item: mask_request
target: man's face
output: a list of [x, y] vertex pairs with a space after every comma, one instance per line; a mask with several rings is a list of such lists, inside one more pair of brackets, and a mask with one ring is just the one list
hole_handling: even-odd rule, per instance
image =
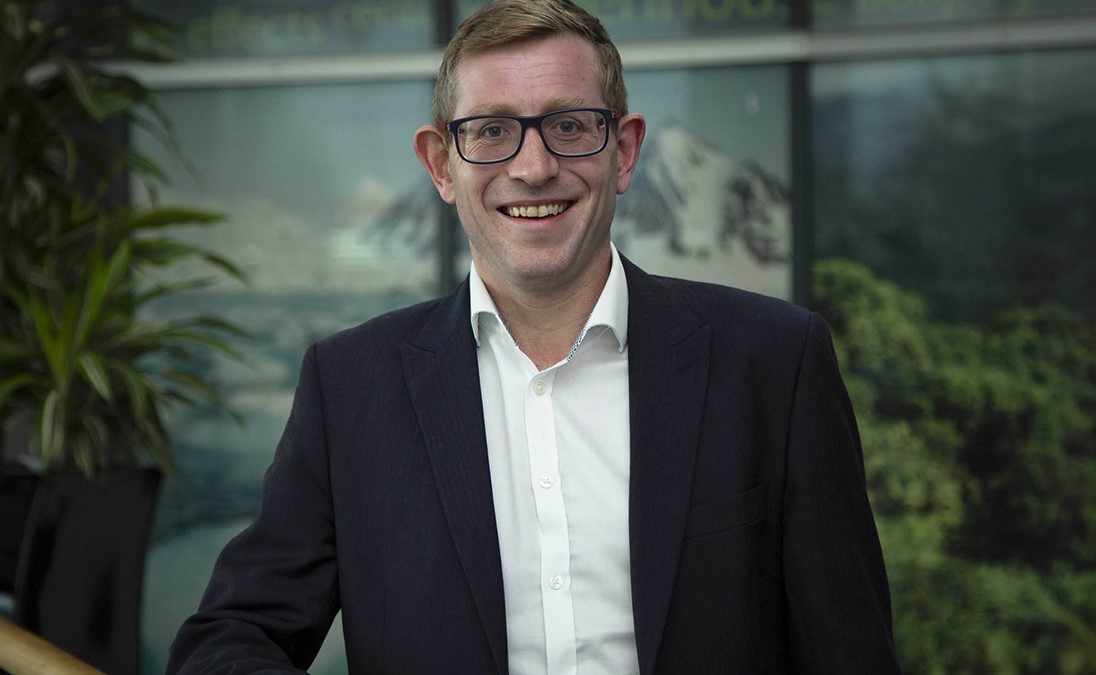
[[[636, 114], [621, 119], [618, 131], [611, 131], [607, 148], [590, 157], [562, 158], [549, 153], [536, 129], [528, 128], [520, 151], [514, 158], [498, 164], [478, 165], [461, 160], [452, 142], [435, 130], [425, 126], [416, 138], [416, 149], [429, 170], [443, 199], [456, 207], [470, 243], [474, 263], [490, 290], [522, 289], [535, 292], [572, 289], [584, 283], [602, 283], [608, 270], [609, 232], [615, 209], [616, 194], [627, 191], [643, 134], [643, 119]], [[458, 66], [454, 118], [493, 113], [529, 116], [566, 108], [605, 107], [596, 52], [592, 44], [575, 36], [558, 36], [467, 55]], [[548, 215], [521, 215], [522, 207], [547, 207]], [[420, 147], [424, 135], [431, 139]]]

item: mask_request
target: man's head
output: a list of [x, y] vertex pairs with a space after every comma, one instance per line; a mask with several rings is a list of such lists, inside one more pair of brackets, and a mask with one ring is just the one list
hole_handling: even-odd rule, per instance
[[441, 124], [454, 118], [458, 66], [464, 56], [515, 43], [553, 36], [572, 34], [590, 42], [595, 47], [601, 75], [601, 89], [607, 106], [622, 116], [627, 113], [627, 93], [623, 78], [621, 60], [617, 49], [599, 20], [569, 0], [498, 0], [483, 7], [463, 22], [448, 44], [440, 67], [433, 98], [433, 111], [435, 122]]
[[[562, 296], [602, 286], [611, 262], [609, 234], [617, 197], [628, 189], [646, 128], [642, 115], [622, 113], [619, 107], [625, 105], [618, 55], [598, 21], [566, 0], [502, 0], [474, 14], [461, 27], [447, 53], [438, 88], [438, 120], [417, 130], [414, 148], [443, 200], [455, 206], [468, 238], [474, 265], [490, 291]], [[606, 48], [612, 53], [609, 79], [604, 76]]]

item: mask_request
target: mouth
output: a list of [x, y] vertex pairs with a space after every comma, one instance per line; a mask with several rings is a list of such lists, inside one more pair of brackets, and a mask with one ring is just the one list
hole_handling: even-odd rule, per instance
[[513, 218], [518, 218], [541, 219], [556, 216], [561, 214], [571, 207], [572, 202], [560, 202], [555, 203], [532, 205], [514, 205], [501, 207], [499, 210], [503, 214]]

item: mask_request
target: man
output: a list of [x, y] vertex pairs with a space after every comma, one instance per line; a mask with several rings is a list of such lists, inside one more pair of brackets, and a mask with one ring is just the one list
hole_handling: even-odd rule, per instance
[[885, 573], [866, 493], [857, 431], [822, 319], [783, 302], [721, 287], [650, 277], [621, 257], [609, 243], [616, 196], [627, 191], [645, 134], [644, 119], [628, 112], [619, 56], [598, 21], [566, 0], [504, 0], [483, 9], [464, 22], [444, 55], [434, 101], [435, 124], [419, 129], [414, 146], [443, 200], [455, 206], [470, 242], [473, 268], [465, 283], [446, 298], [386, 315], [315, 344], [305, 357], [293, 410], [265, 483], [262, 509], [253, 525], [225, 548], [198, 613], [182, 626], [168, 672], [244, 672], [308, 667], [337, 611], [341, 609], [350, 673], [896, 673]]

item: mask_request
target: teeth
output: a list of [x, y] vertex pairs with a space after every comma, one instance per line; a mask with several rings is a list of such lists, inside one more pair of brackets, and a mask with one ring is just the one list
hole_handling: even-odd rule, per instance
[[557, 215], [565, 210], [568, 206], [564, 203], [558, 203], [535, 206], [513, 206], [505, 208], [505, 212], [511, 217], [542, 218], [551, 215]]

